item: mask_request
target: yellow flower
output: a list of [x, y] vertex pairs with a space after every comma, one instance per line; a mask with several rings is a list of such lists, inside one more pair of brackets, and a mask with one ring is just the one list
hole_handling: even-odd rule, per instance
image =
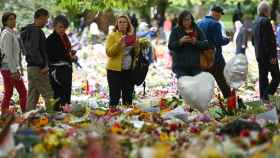
[[155, 153], [154, 158], [166, 158], [170, 157], [171, 147], [169, 144], [161, 144], [163, 143], [155, 145]]
[[104, 116], [106, 113], [106, 111], [98, 109], [97, 108], [94, 112], [95, 115], [98, 116]]
[[161, 133], [160, 136], [160, 141], [168, 141], [169, 139], [169, 137], [167, 133]]
[[265, 155], [261, 153], [257, 153], [253, 155], [252, 158], [265, 158]]
[[33, 149], [35, 153], [45, 153], [46, 151], [45, 146], [44, 148], [43, 144], [37, 144]]
[[44, 138], [44, 142], [45, 144], [47, 149], [52, 149], [52, 148], [57, 146], [59, 144], [58, 135], [56, 134], [49, 134]]
[[274, 145], [274, 143], [280, 144], [280, 135], [275, 135], [272, 140]]
[[122, 134], [123, 133], [123, 129], [121, 128], [120, 124], [117, 123], [115, 124], [111, 127], [111, 132], [115, 134]]
[[65, 122], [63, 123], [68, 123], [72, 121], [73, 120], [73, 116], [70, 114], [69, 114], [65, 116], [63, 121]]
[[216, 149], [212, 147], [208, 146], [206, 147], [202, 150], [201, 155], [200, 157], [203, 158], [221, 158], [223, 157], [221, 153]]

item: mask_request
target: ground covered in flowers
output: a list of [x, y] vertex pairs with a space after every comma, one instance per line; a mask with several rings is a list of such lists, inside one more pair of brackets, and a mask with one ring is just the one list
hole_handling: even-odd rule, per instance
[[[85, 47], [79, 51], [79, 62], [83, 68], [75, 68], [73, 75], [73, 104], [64, 108], [64, 112], [59, 112], [36, 110], [23, 114], [17, 113], [15, 118], [1, 118], [0, 157], [27, 157], [46, 158], [53, 157], [74, 158], [78, 157], [99, 158], [122, 158], [126, 157], [135, 158], [161, 158], [165, 157], [186, 158], [252, 157], [256, 158], [271, 157], [280, 157], [279, 109], [280, 105], [279, 94], [272, 98], [272, 104], [264, 105], [257, 101], [258, 95], [256, 65], [251, 46], [248, 51], [249, 69], [248, 80], [244, 86], [238, 90], [238, 95], [244, 100], [237, 103], [239, 108], [231, 109], [224, 107], [223, 100], [218, 97], [219, 91], [215, 92], [208, 112], [201, 113], [184, 104], [183, 100], [178, 97], [176, 86], [176, 80], [170, 69], [171, 64], [166, 47], [162, 45], [156, 46], [158, 60], [151, 65], [146, 81], [146, 94], [143, 95], [143, 86], [137, 87], [133, 106], [128, 107], [120, 106], [121, 112], [107, 115], [108, 94], [105, 65], [107, 58], [105, 54], [103, 45], [99, 44], [92, 47]], [[232, 56], [233, 44], [225, 48], [227, 60]], [[18, 108], [15, 95], [12, 108], [17, 112]]]

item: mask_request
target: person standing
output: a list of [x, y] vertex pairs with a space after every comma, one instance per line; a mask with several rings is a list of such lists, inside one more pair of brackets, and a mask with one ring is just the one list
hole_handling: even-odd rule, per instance
[[5, 55], [3, 60], [2, 63], [1, 69], [1, 73], [3, 77], [4, 85], [4, 97], [2, 102], [1, 105], [2, 114], [6, 114], [8, 112], [11, 99], [11, 98], [13, 94], [13, 88], [15, 87], [19, 94], [19, 102], [21, 109], [22, 113], [26, 111], [27, 93], [26, 86], [25, 88], [24, 82], [21, 76], [21, 69], [20, 46], [18, 38], [14, 29], [16, 26], [16, 14], [11, 12], [5, 12], [2, 17], [2, 23], [4, 27], [0, 37], [0, 48], [1, 52]]
[[196, 24], [194, 18], [190, 12], [188, 11], [183, 11], [179, 16], [178, 20], [178, 24], [172, 31], [170, 37], [169, 44], [168, 42], [168, 47], [173, 53], [172, 59], [173, 59], [172, 69], [174, 73], [175, 73], [177, 78], [188, 75], [189, 76], [194, 76], [200, 73], [201, 71], [199, 64], [200, 64], [200, 51], [203, 49], [209, 48], [209, 45], [207, 40], [203, 32]]
[[235, 22], [238, 21], [242, 22], [243, 17], [243, 13], [241, 8], [241, 4], [239, 1], [237, 4], [236, 10], [235, 8], [234, 13], [232, 17], [232, 22], [234, 26], [234, 30], [235, 28]]
[[225, 99], [231, 96], [231, 90], [229, 86], [227, 85], [223, 72], [225, 65], [225, 60], [222, 53], [222, 47], [223, 45], [227, 45], [230, 41], [230, 39], [222, 35], [222, 29], [221, 25], [219, 21], [224, 14], [223, 10], [224, 9], [219, 6], [215, 5], [211, 7], [209, 15], [204, 17], [203, 19], [198, 22], [198, 26], [203, 30], [206, 35], [208, 41], [210, 45], [215, 47], [216, 51], [214, 64], [210, 69], [206, 70], [211, 73], [214, 77]]
[[109, 58], [107, 65], [107, 77], [109, 88], [109, 95], [110, 99], [109, 104], [110, 110], [108, 111], [113, 113], [117, 111], [117, 106], [119, 102], [120, 97], [122, 96], [122, 105], [132, 105], [132, 99], [134, 88], [134, 84], [132, 78], [132, 67], [133, 57], [132, 50], [134, 46], [135, 48], [136, 42], [136, 38], [134, 33], [134, 29], [128, 17], [123, 15], [124, 16], [119, 16], [116, 20], [115, 27], [112, 33], [108, 35], [105, 45], [106, 53]]
[[245, 15], [243, 22], [243, 23], [238, 34], [237, 35], [235, 42], [236, 44], [236, 52], [234, 53], [238, 54], [240, 53], [245, 55], [246, 50], [247, 46], [248, 48], [247, 43], [250, 39], [251, 41], [252, 33], [252, 25], [251, 20], [247, 17]]
[[47, 41], [47, 51], [49, 60], [50, 74], [49, 74], [52, 87], [54, 94], [54, 99], [59, 98], [59, 100], [56, 104], [54, 108], [56, 111], [60, 111], [65, 104], [71, 104], [71, 100], [72, 78], [72, 62], [77, 61], [76, 51], [72, 50], [71, 44], [66, 33], [66, 29], [69, 27], [69, 22], [67, 18], [62, 15], [58, 15], [54, 20], [54, 29], [53, 33], [48, 36]]
[[130, 20], [132, 25], [134, 29], [135, 34], [137, 31], [138, 25], [138, 21], [135, 13], [133, 13], [131, 17], [130, 15]]
[[27, 64], [28, 84], [28, 110], [35, 109], [38, 102], [39, 96], [42, 95], [44, 99], [46, 108], [48, 108], [51, 104], [51, 100], [53, 97], [53, 92], [50, 83], [48, 75], [49, 68], [48, 67], [48, 59], [46, 49], [46, 38], [44, 33], [42, 29], [48, 21], [49, 16], [49, 12], [45, 9], [41, 8], [36, 11], [34, 15], [34, 23], [28, 25], [22, 29], [21, 34], [21, 38], [26, 51], [26, 60]]
[[[276, 91], [280, 81], [280, 75], [278, 62], [277, 57], [276, 41], [274, 32], [269, 18], [271, 11], [269, 4], [267, 1], [262, 1], [258, 6], [257, 10], [258, 12], [258, 16], [253, 26], [253, 44], [255, 48], [256, 59], [258, 63], [259, 71], [259, 79], [260, 95], [260, 99], [265, 102], [269, 102], [269, 95], [273, 95]], [[270, 83], [269, 82], [268, 77], [268, 73], [270, 72], [272, 79]]]
[[172, 22], [170, 17], [168, 15], [164, 22], [163, 26], [163, 30], [165, 34], [165, 39], [168, 44], [170, 34], [172, 29]]

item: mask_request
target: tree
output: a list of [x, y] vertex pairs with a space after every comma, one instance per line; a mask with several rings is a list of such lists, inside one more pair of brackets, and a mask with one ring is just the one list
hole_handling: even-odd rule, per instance
[[49, 1], [41, 0], [1, 0], [0, 4], [1, 10], [6, 11], [11, 11], [16, 13], [17, 17], [17, 27], [20, 28], [24, 26], [29, 23], [32, 23], [33, 19], [33, 15], [35, 10], [40, 8], [42, 7], [48, 10], [49, 10], [50, 13], [54, 14], [58, 12], [60, 12], [60, 8], [56, 7], [56, 0], [47, 0]]
[[272, 20], [276, 21], [277, 19], [277, 11], [279, 11], [279, 0], [273, 0], [272, 3], [271, 18]]

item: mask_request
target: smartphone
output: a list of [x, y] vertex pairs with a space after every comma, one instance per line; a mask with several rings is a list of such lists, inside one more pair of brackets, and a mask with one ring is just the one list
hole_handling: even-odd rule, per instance
[[125, 39], [126, 46], [131, 46], [135, 44], [136, 40], [136, 36], [134, 35], [127, 35], [126, 34]]
[[192, 37], [190, 38], [195, 37], [195, 32], [193, 30], [192, 32], [189, 32], [185, 35]]

